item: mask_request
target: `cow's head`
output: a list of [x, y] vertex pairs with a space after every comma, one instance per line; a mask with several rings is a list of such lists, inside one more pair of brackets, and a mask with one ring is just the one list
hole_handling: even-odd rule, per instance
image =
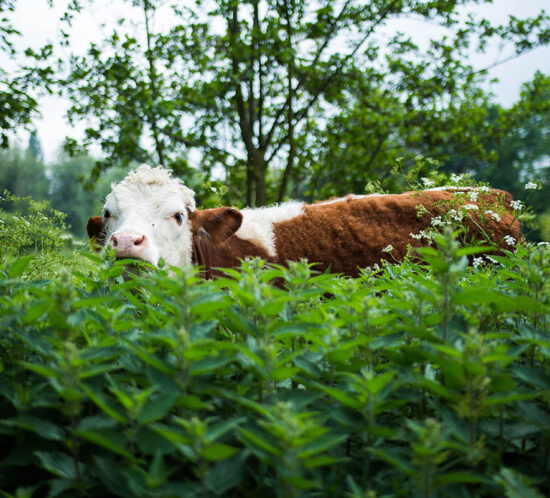
[[195, 209], [194, 193], [178, 179], [172, 177], [169, 171], [161, 167], [153, 168], [146, 165], [142, 165], [117, 184], [113, 185], [111, 193], [107, 196], [102, 216], [90, 218], [87, 227], [88, 234], [95, 245], [110, 245], [115, 249], [117, 257], [139, 259], [157, 265], [161, 257], [169, 265], [179, 266], [191, 263], [193, 254], [193, 237], [207, 237], [216, 243], [222, 242], [230, 236], [240, 227], [242, 216], [237, 209], [227, 208], [199, 211]]

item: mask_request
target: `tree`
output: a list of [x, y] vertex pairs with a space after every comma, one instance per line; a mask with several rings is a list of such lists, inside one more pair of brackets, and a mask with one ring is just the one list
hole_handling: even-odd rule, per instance
[[28, 150], [34, 159], [39, 160], [43, 160], [43, 154], [41, 144], [36, 130], [34, 130], [30, 133], [28, 145]]
[[34, 157], [30, 151], [23, 151], [16, 147], [0, 151], [0, 195], [6, 190], [19, 197], [31, 196], [36, 200], [41, 200], [46, 199], [48, 192], [48, 182], [45, 172], [45, 167], [41, 160]]
[[80, 237], [87, 237], [86, 230], [86, 224], [89, 217], [101, 213], [101, 205], [98, 199], [104, 199], [111, 189], [110, 183], [118, 181], [126, 175], [127, 171], [119, 169], [112, 169], [102, 176], [99, 182], [95, 184], [93, 189], [85, 187], [85, 181], [94, 166], [94, 158], [87, 156], [83, 156], [71, 158], [61, 156], [50, 166], [50, 173], [51, 179], [48, 198], [53, 208], [67, 214], [65, 222], [71, 232]]
[[[163, 32], [154, 32], [151, 22], [159, 8], [169, 8], [154, 0], [132, 0], [132, 5], [140, 7], [143, 16], [142, 33], [131, 34], [118, 26], [104, 42], [92, 45], [85, 56], [70, 58], [70, 74], [63, 83], [66, 94], [73, 100], [69, 115], [72, 120], [94, 118], [94, 125], [88, 128], [83, 145], [69, 139], [68, 150], [79, 151], [79, 146], [97, 142], [108, 155], [96, 170], [96, 174], [109, 165], [148, 160], [171, 166], [181, 173], [189, 172], [188, 152], [195, 149], [200, 155], [200, 167], [207, 179], [215, 167], [222, 167], [231, 192], [243, 194], [240, 201], [254, 206], [286, 198], [290, 188], [296, 190], [306, 179], [337, 178], [346, 163], [338, 162], [339, 171], [326, 172], [327, 161], [337, 161], [338, 154], [325, 151], [321, 137], [327, 132], [336, 147], [341, 130], [360, 137], [366, 134], [366, 144], [358, 147], [356, 161], [361, 156], [370, 173], [360, 176], [363, 188], [367, 177], [387, 175], [394, 155], [383, 152], [392, 149], [422, 148], [422, 140], [438, 144], [455, 137], [477, 112], [477, 104], [485, 98], [476, 87], [484, 73], [475, 74], [465, 57], [473, 49], [483, 50], [492, 36], [514, 43], [518, 54], [550, 40], [550, 18], [543, 13], [531, 19], [510, 18], [507, 24], [495, 27], [485, 19], [464, 18], [463, 6], [471, 1], [354, 0], [306, 2], [299, 0], [227, 0], [197, 1], [186, 8], [169, 1], [175, 24]], [[445, 36], [431, 41], [428, 49], [418, 46], [412, 39], [397, 31], [382, 50], [379, 40], [390, 22], [412, 15], [445, 28]], [[446, 139], [440, 125], [446, 122], [455, 123], [455, 134]], [[430, 125], [424, 132], [422, 124], [427, 119]]]
[[[15, 71], [9, 72], [0, 67], [0, 147], [5, 148], [9, 147], [8, 136], [8, 131], [17, 129], [22, 126], [28, 126], [38, 111], [37, 89], [45, 89], [50, 92], [54, 73], [49, 61], [53, 48], [51, 44], [46, 44], [39, 52], [28, 48], [25, 52], [29, 65], [22, 63]], [[15, 0], [0, 0], [0, 51], [12, 58], [16, 57], [17, 51], [14, 44], [14, 39], [22, 35], [11, 23], [5, 14], [14, 11], [15, 6]]]

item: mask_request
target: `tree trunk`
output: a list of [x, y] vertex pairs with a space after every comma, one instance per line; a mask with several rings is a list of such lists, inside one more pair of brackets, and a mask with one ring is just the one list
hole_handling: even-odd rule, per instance
[[267, 163], [265, 159], [264, 152], [258, 149], [254, 149], [248, 156], [248, 160], [249, 166], [248, 170], [249, 176], [247, 179], [247, 184], [254, 184], [254, 189], [251, 198], [250, 207], [256, 207], [265, 206], [267, 202], [267, 181], [266, 177], [267, 173]]
[[[283, 201], [287, 191], [289, 181], [291, 177], [294, 165], [295, 151], [294, 128], [294, 115], [293, 108], [294, 100], [293, 77], [293, 57], [289, 57], [287, 68], [288, 94], [287, 124], [289, 149], [286, 165], [281, 182], [278, 195], [278, 203]], [[286, 26], [288, 47], [289, 53], [291, 53], [293, 44], [292, 31], [291, 16], [289, 0], [285, 0], [284, 7]]]

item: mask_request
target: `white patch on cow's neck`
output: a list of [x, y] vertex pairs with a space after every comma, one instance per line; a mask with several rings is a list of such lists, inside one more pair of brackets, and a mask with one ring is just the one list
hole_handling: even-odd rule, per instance
[[248, 240], [257, 244], [265, 248], [270, 257], [276, 257], [275, 239], [273, 229], [273, 224], [300, 216], [304, 213], [304, 203], [292, 201], [276, 206], [264, 208], [247, 208], [242, 210], [243, 218], [241, 226], [235, 235], [242, 239]]

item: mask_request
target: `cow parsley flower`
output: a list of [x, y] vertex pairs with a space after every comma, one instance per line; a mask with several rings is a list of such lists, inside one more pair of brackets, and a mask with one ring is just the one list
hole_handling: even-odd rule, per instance
[[515, 238], [509, 235], [505, 235], [504, 238], [504, 242], [505, 240], [506, 244], [511, 246], [515, 244], [516, 240]]
[[409, 236], [414, 239], [419, 240], [423, 237], [422, 236], [419, 232], [419, 234], [409, 233]]
[[434, 181], [428, 178], [424, 177], [420, 179], [421, 180], [424, 186], [427, 187], [432, 187], [435, 183]]
[[480, 186], [479, 189], [480, 192], [484, 193], [488, 193], [490, 190], [491, 189], [487, 186]]
[[383, 250], [382, 248], [382, 252], [389, 253], [391, 253], [393, 250], [393, 246], [391, 244], [387, 245]]
[[501, 221], [501, 218], [499, 214], [491, 210], [488, 210], [484, 212], [486, 215], [490, 215], [491, 218], [497, 222], [497, 223]]
[[510, 206], [511, 204], [511, 208], [516, 211], [520, 211], [524, 207], [522, 201], [518, 200], [512, 200]]
[[468, 195], [469, 199], [473, 202], [477, 202], [479, 194], [479, 192], [475, 190], [473, 190], [468, 193]]
[[435, 227], [439, 226], [443, 224], [443, 220], [442, 220], [441, 216], [436, 216], [431, 219], [431, 225]]
[[473, 261], [472, 262], [474, 268], [477, 269], [482, 265], [484, 261], [482, 257], [474, 257]]
[[477, 210], [479, 209], [477, 205], [473, 204], [467, 204], [463, 206], [464, 209], [469, 210]]
[[449, 217], [453, 220], [459, 222], [463, 220], [463, 216], [464, 216], [462, 212], [455, 209], [450, 209], [448, 212]]
[[452, 175], [451, 173], [450, 179], [449, 177], [450, 182], [454, 183], [458, 183], [462, 180], [463, 176], [462, 175], [458, 175], [453, 173]]
[[495, 264], [499, 264], [499, 262], [490, 256], [486, 256], [486, 259], [491, 262]]
[[525, 185], [525, 189], [528, 190], [534, 190], [538, 189], [538, 187], [537, 183], [530, 181]]

